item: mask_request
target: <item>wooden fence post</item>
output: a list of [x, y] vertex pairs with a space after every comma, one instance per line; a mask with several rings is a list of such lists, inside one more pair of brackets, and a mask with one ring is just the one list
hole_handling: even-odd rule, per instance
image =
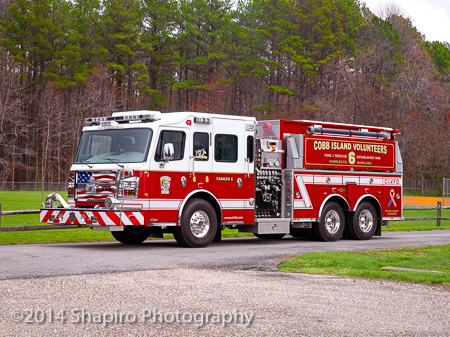
[[438, 201], [437, 204], [437, 217], [436, 222], [437, 220], [437, 226], [439, 227], [441, 223], [441, 217], [442, 211], [441, 213], [442, 208], [441, 206], [441, 202]]

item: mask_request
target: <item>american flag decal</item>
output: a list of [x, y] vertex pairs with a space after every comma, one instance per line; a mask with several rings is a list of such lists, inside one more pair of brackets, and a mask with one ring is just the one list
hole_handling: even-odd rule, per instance
[[105, 199], [110, 196], [114, 196], [114, 189], [111, 187], [114, 186], [116, 182], [116, 171], [81, 171], [77, 173], [77, 184], [76, 199], [80, 201], [88, 201], [89, 199], [93, 199], [97, 200], [101, 199]]
[[94, 174], [91, 172], [78, 172], [77, 181], [77, 183], [89, 183], [89, 181], [90, 177]]

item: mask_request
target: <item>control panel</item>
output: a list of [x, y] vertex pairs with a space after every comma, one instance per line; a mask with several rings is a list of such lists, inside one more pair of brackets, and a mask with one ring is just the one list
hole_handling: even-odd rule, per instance
[[255, 178], [255, 218], [277, 218], [281, 217], [282, 183], [282, 157], [281, 140], [256, 139], [256, 143]]

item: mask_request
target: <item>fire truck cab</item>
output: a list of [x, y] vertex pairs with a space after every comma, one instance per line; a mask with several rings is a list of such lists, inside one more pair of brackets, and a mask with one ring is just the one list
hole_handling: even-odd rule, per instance
[[[75, 224], [97, 230], [110, 230], [115, 239], [124, 243], [141, 243], [150, 236], [160, 237], [167, 232], [172, 233], [181, 246], [202, 247], [220, 239], [222, 227], [236, 228], [240, 231], [254, 233], [257, 237], [267, 239], [280, 239], [288, 233], [295, 237], [311, 235], [320, 240], [334, 241], [345, 235], [355, 239], [368, 239], [381, 233], [381, 225], [402, 217], [402, 162], [398, 146], [394, 138], [400, 131], [386, 128], [308, 121], [293, 121], [279, 120], [258, 122], [252, 117], [187, 112], [163, 113], [156, 111], [115, 112], [109, 117], [86, 118], [76, 157], [70, 171], [67, 203], [57, 192], [49, 195], [41, 212], [41, 222], [52, 224]], [[55, 200], [62, 204], [54, 208]]]

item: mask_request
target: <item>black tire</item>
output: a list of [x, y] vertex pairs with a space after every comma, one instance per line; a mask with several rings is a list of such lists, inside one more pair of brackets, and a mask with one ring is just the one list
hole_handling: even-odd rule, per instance
[[150, 228], [143, 226], [126, 226], [123, 231], [112, 231], [111, 233], [114, 238], [118, 241], [125, 244], [138, 244], [143, 242], [149, 237], [150, 233]]
[[318, 224], [314, 224], [313, 229], [314, 235], [318, 240], [331, 242], [336, 241], [341, 237], [345, 227], [345, 218], [344, 213], [340, 205], [335, 202], [328, 202], [324, 207]]
[[348, 233], [351, 238], [357, 240], [368, 240], [372, 238], [377, 228], [377, 215], [376, 211], [374, 207], [371, 203], [367, 202], [361, 202], [357, 208], [353, 215], [352, 222], [347, 225]]
[[257, 238], [265, 240], [279, 240], [283, 238], [286, 234], [285, 233], [275, 234], [261, 234], [253, 233]]
[[311, 228], [292, 228], [290, 232], [290, 235], [295, 238], [311, 238], [313, 237], [312, 230]]
[[181, 227], [176, 227], [173, 234], [176, 240], [181, 246], [196, 248], [204, 247], [210, 244], [216, 236], [218, 226], [216, 214], [211, 204], [202, 199], [191, 199], [185, 206], [181, 218]]

